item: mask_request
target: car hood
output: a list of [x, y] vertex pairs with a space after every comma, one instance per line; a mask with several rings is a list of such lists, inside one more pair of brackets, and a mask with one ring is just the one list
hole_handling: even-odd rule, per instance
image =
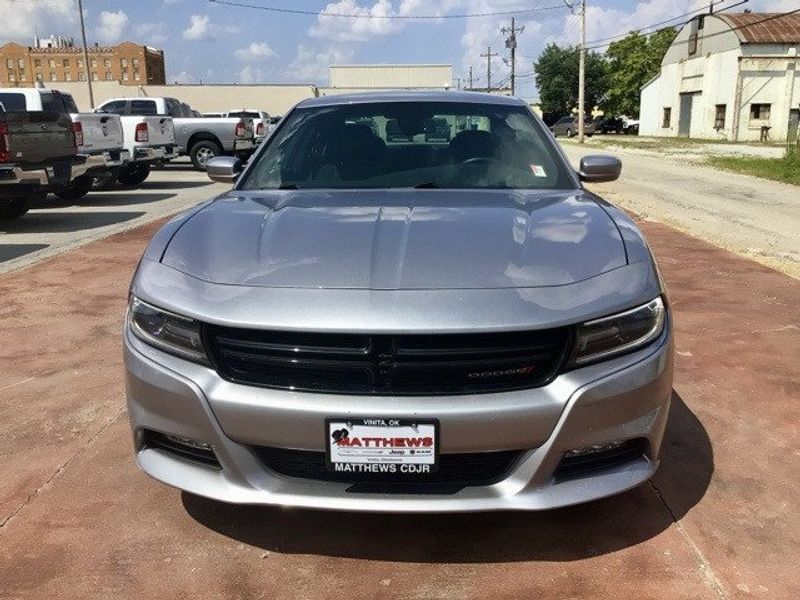
[[519, 288], [567, 285], [626, 265], [625, 247], [617, 227], [603, 208], [582, 190], [559, 192], [488, 190], [394, 190], [302, 191], [232, 191], [196, 212], [174, 234], [160, 261], [165, 265], [210, 283], [259, 287], [292, 288], [394, 290]]

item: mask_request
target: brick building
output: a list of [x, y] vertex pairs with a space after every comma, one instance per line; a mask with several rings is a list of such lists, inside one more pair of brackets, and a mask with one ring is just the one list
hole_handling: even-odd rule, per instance
[[[72, 39], [60, 36], [43, 39], [36, 38], [33, 46], [24, 46], [13, 42], [0, 46], [0, 87], [31, 87], [38, 80], [48, 84], [55, 82], [85, 81], [87, 76], [82, 47], [74, 45]], [[114, 46], [92, 46], [88, 48], [89, 74], [93, 81], [117, 81], [124, 85], [162, 85], [166, 83], [163, 50], [127, 42]]]

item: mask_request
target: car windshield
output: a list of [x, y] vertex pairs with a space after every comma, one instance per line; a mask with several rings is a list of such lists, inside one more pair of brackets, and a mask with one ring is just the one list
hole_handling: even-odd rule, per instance
[[377, 188], [508, 188], [531, 189], [575, 188], [576, 184], [567, 167], [548, 138], [548, 134], [526, 107], [500, 104], [444, 102], [378, 102], [299, 108], [286, 117], [254, 164], [240, 181], [238, 189]]

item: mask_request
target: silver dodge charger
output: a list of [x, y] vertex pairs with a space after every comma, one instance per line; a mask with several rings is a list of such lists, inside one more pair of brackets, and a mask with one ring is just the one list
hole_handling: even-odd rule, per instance
[[152, 237], [133, 279], [124, 334], [127, 398], [138, 466], [154, 478], [188, 492], [226, 502], [358, 511], [431, 512], [549, 509], [613, 495], [643, 483], [655, 472], [671, 399], [673, 352], [669, 304], [656, 264], [640, 231], [625, 213], [583, 188], [582, 182], [614, 181], [622, 168], [616, 157], [586, 155], [575, 172], [542, 122], [519, 99], [450, 91], [364, 94], [306, 99], [289, 112], [246, 166], [233, 157], [214, 158], [207, 167], [211, 179], [232, 184], [231, 190], [176, 217]]

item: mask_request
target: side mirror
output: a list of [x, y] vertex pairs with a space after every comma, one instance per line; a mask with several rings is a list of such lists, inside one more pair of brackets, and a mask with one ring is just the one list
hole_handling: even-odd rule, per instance
[[240, 159], [236, 157], [224, 156], [219, 156], [209, 160], [206, 165], [206, 171], [209, 178], [214, 181], [222, 183], [234, 183], [243, 169], [243, 167]]
[[608, 155], [588, 155], [581, 158], [579, 170], [578, 174], [581, 181], [589, 183], [609, 182], [618, 179], [621, 173], [622, 167], [622, 163], [617, 157]]

